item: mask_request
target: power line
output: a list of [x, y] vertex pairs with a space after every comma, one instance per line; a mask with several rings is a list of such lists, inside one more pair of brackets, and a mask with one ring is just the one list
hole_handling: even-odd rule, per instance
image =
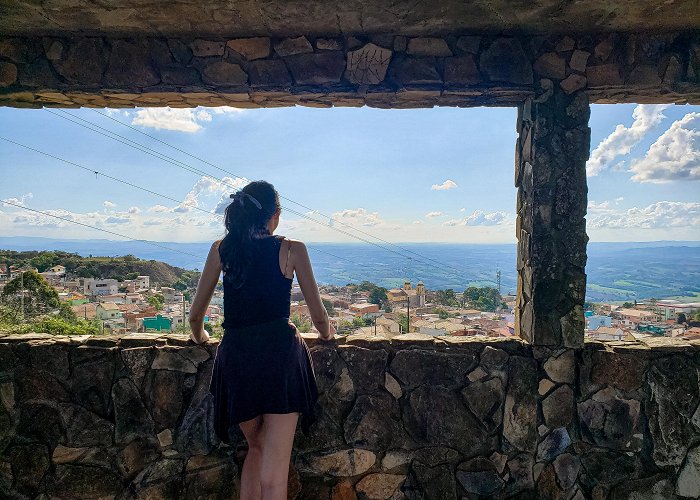
[[[223, 219], [223, 215], [211, 212], [193, 204], [181, 202], [177, 199], [124, 180], [79, 164], [62, 158], [1, 136], [0, 139], [34, 152], [62, 162], [81, 169], [92, 174], [99, 175], [111, 180], [148, 193], [180, 204], [219, 218]], [[344, 260], [354, 265], [358, 264], [348, 259], [320, 249], [313, 248], [313, 250], [321, 252], [338, 259]]]
[[[123, 122], [96, 109], [89, 108], [94, 112], [103, 117], [113, 121], [144, 136], [173, 149], [191, 158], [201, 162], [236, 178], [245, 179], [245, 178], [221, 167], [202, 158], [186, 151], [128, 124]], [[443, 265], [443, 263], [391, 242], [363, 230], [352, 225], [336, 219], [313, 208], [284, 196], [280, 195], [281, 198], [303, 208], [317, 213], [324, 218], [334, 221], [359, 233], [373, 238], [381, 242], [398, 248], [406, 252], [434, 262]], [[77, 118], [75, 115], [64, 111], [65, 113]], [[89, 123], [93, 122], [85, 121]]]
[[[230, 187], [236, 191], [241, 189], [226, 181], [194, 167], [188, 164], [151, 149], [143, 145], [86, 120], [67, 113], [69, 116], [90, 124], [91, 126], [80, 123], [68, 117], [48, 109], [46, 109], [47, 112], [99, 134], [155, 157], [173, 165], [201, 176], [209, 178]], [[329, 224], [313, 218], [301, 212], [296, 211], [288, 207], [281, 206], [287, 211], [308, 220], [329, 228], [333, 230], [390, 252], [398, 254], [405, 258], [406, 256], [396, 251], [374, 242], [335, 227]], [[93, 127], [107, 131], [107, 134], [98, 130]], [[118, 137], [124, 140], [118, 139], [112, 136]]]
[[34, 209], [18, 204], [4, 200], [3, 199], [0, 203], [9, 205], [46, 216], [82, 226], [117, 236], [136, 242], [141, 242], [167, 250], [178, 253], [201, 259], [201, 255], [197, 255], [192, 253], [176, 249], [154, 242], [147, 240], [134, 238], [115, 232], [80, 222], [39, 210]]
[[[99, 134], [189, 171], [217, 181], [229, 186], [236, 190], [240, 189], [220, 178], [213, 176], [186, 163], [159, 152], [85, 119], [81, 118], [62, 110], [61, 111], [68, 116], [46, 109], [50, 113]], [[405, 252], [411, 253], [421, 258], [424, 262], [429, 261], [436, 263], [439, 269], [451, 269], [462, 275], [463, 270], [404, 248], [358, 229], [353, 226], [337, 220], [307, 206], [281, 196], [282, 198], [303, 207], [350, 228], [357, 232], [368, 235], [373, 238], [384, 242], [389, 245], [394, 246]], [[414, 258], [401, 253], [374, 242], [340, 229], [332, 225], [315, 219], [305, 214], [283, 206], [287, 211], [311, 221], [324, 226], [351, 237], [414, 261]], [[179, 151], [238, 178], [244, 179], [213, 164], [188, 153], [180, 149], [111, 117], [98, 112], [99, 114]], [[88, 124], [79, 123], [71, 117]], [[104, 130], [107, 134], [95, 129]], [[467, 276], [461, 275], [468, 281]], [[111, 136], [119, 137], [119, 139]]]

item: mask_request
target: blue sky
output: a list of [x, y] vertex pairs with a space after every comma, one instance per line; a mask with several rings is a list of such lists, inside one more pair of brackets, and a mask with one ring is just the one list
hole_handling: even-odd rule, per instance
[[[233, 188], [256, 178], [271, 181], [282, 195], [316, 210], [307, 216], [343, 228], [343, 222], [390, 241], [515, 242], [515, 196], [513, 165], [516, 109], [509, 108], [390, 110], [346, 108], [324, 109], [297, 107], [240, 111], [230, 108], [98, 110], [230, 172], [225, 173], [173, 150], [88, 109], [66, 111], [223, 179], [224, 183], [182, 169], [86, 129], [43, 110], [0, 108], [0, 136], [175, 198], [180, 203], [164, 200], [0, 140], [0, 199], [135, 237], [163, 241], [206, 241], [223, 235], [221, 220], [210, 214]], [[591, 241], [700, 240], [700, 106], [597, 105], [592, 107], [588, 229]], [[7, 204], [0, 204], [0, 234], [11, 236], [39, 236], [69, 238], [107, 237], [97, 231], [33, 214]], [[279, 232], [307, 241], [354, 241], [343, 234], [285, 211]], [[284, 207], [305, 213], [310, 211], [283, 200]]]

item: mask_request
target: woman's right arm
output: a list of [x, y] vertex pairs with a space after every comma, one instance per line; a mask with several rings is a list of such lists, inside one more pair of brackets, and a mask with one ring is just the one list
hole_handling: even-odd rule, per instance
[[312, 321], [319, 333], [321, 337], [327, 340], [332, 339], [335, 333], [335, 329], [330, 323], [326, 309], [322, 302], [316, 281], [314, 276], [307, 249], [303, 242], [299, 241], [290, 241], [293, 265], [300, 287], [311, 316]]

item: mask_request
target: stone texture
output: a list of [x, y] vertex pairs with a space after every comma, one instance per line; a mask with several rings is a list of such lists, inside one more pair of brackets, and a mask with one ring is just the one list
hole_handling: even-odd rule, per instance
[[285, 57], [298, 54], [313, 52], [313, 48], [305, 36], [300, 36], [295, 38], [287, 38], [275, 44], [274, 48], [276, 53], [281, 57]]
[[569, 62], [569, 66], [574, 70], [582, 73], [585, 72], [588, 60], [590, 56], [590, 52], [585, 51], [581, 50], [575, 50], [572, 54]]
[[378, 473], [365, 475], [355, 486], [358, 493], [365, 495], [369, 499], [374, 499], [383, 500], [390, 499], [405, 479], [405, 476], [392, 474]]
[[207, 57], [222, 56], [224, 53], [225, 43], [222, 41], [214, 41], [202, 39], [195, 39], [189, 46], [194, 56], [199, 57]]
[[411, 55], [421, 57], [448, 57], [452, 55], [452, 52], [444, 39], [431, 37], [409, 38], [406, 52]]
[[567, 426], [573, 420], [574, 406], [574, 398], [572, 388], [567, 385], [562, 385], [549, 394], [542, 402], [542, 410], [546, 425], [550, 428], [561, 427]]
[[[409, 399], [410, 413], [404, 414], [405, 424], [408, 432], [417, 440], [426, 443], [464, 448], [483, 453], [489, 450], [492, 445], [483, 429], [470, 413], [466, 412], [464, 404], [459, 396], [449, 389], [439, 386], [428, 387], [422, 386], [411, 392]], [[438, 419], [434, 418], [434, 408], [441, 408], [442, 418]]]
[[457, 500], [456, 485], [455, 476], [447, 465], [443, 465], [431, 467], [421, 462], [414, 462], [412, 469], [416, 482], [419, 487], [419, 491], [424, 492], [422, 497], [428, 500]]
[[456, 474], [457, 479], [461, 485], [468, 493], [481, 496], [491, 496], [497, 493], [504, 487], [505, 483], [499, 474], [494, 464], [489, 460], [482, 458], [476, 458], [459, 465]]
[[524, 451], [534, 451], [537, 439], [537, 401], [534, 393], [537, 386], [537, 369], [535, 360], [519, 357], [511, 357], [510, 362], [510, 378], [505, 400], [504, 412], [503, 435], [514, 448]]
[[[700, 358], [691, 344], [657, 340], [642, 349], [615, 344], [586, 343], [581, 350], [529, 346], [521, 342], [485, 343], [473, 340], [449, 343], [365, 343], [363, 348], [338, 340], [337, 345], [314, 345], [312, 355], [320, 392], [319, 419], [309, 438], [297, 433], [289, 482], [290, 495], [300, 498], [438, 498], [665, 498], [697, 496], [700, 473], [700, 392], [698, 373]], [[166, 350], [155, 337], [152, 348], [131, 336], [122, 348], [119, 336], [109, 339], [111, 347], [87, 346], [52, 338], [30, 340], [26, 336], [0, 344], [0, 488], [8, 498], [140, 497], [145, 498], [206, 498], [237, 497], [240, 473], [235, 464], [245, 448], [243, 437], [236, 431], [232, 447], [222, 446], [211, 436], [211, 397], [207, 392], [215, 343], [204, 349], [185, 344]], [[577, 394], [577, 412], [564, 416]], [[543, 381], [553, 385], [539, 394]], [[221, 484], [232, 485], [224, 495]]]
[[542, 55], [536, 60], [533, 66], [534, 71], [541, 76], [547, 78], [564, 79], [566, 75], [566, 60], [562, 57], [555, 53], [550, 52]]
[[410, 389], [414, 388], [427, 383], [449, 387], [463, 386], [467, 380], [467, 375], [476, 364], [475, 356], [471, 354], [451, 354], [420, 349], [414, 350], [402, 350], [397, 352], [390, 365], [390, 370], [400, 383]]
[[565, 451], [571, 445], [571, 437], [565, 428], [558, 428], [551, 431], [539, 444], [537, 448], [537, 461], [550, 461]]
[[654, 449], [653, 454], [654, 461], [660, 466], [679, 466], [683, 460], [690, 445], [695, 441], [700, 423], [700, 415], [697, 410], [700, 405], [700, 387], [697, 368], [689, 369], [686, 358], [679, 355], [655, 360], [650, 366], [647, 376], [651, 397], [646, 403], [646, 411]]
[[101, 83], [107, 60], [105, 43], [99, 38], [82, 38], [73, 41], [63, 53], [61, 58], [52, 62], [56, 70], [67, 82], [82, 85], [95, 85]]
[[586, 77], [581, 75], [575, 74], [571, 74], [565, 79], [560, 83], [562, 90], [567, 94], [571, 94], [576, 91], [582, 89], [586, 86], [587, 81]]
[[252, 61], [258, 59], [265, 58], [269, 56], [271, 49], [271, 43], [269, 37], [256, 37], [252, 38], [246, 38], [229, 40], [226, 45], [227, 47], [243, 56], [247, 60]]
[[382, 393], [370, 396], [362, 395], [358, 397], [344, 424], [346, 442], [353, 446], [363, 447], [380, 450], [403, 445], [403, 429], [400, 423], [401, 416], [398, 405], [392, 402], [392, 398], [388, 395]]
[[481, 36], [462, 36], [457, 39], [456, 46], [461, 50], [468, 53], [473, 54], [478, 54], [481, 41]]
[[229, 86], [242, 85], [247, 82], [247, 75], [240, 65], [222, 61], [214, 61], [205, 65], [202, 70], [203, 82], [214, 85]]
[[587, 81], [590, 87], [599, 87], [619, 85], [623, 84], [622, 78], [620, 75], [620, 70], [617, 64], [602, 64], [604, 65], [588, 66], [586, 70]]
[[441, 83], [442, 79], [436, 68], [436, 62], [434, 58], [428, 57], [419, 58], [407, 57], [396, 61], [390, 68], [389, 72], [393, 80], [405, 84], [434, 84]]
[[452, 84], [475, 85], [481, 82], [481, 76], [472, 55], [465, 55], [450, 57], [445, 60], [444, 78], [445, 84]]
[[357, 50], [348, 52], [347, 57], [347, 65], [345, 74], [345, 78], [353, 83], [362, 84], [378, 84], [384, 80], [392, 55], [392, 51], [378, 46], [372, 43], [370, 43]]
[[293, 77], [296, 84], [303, 85], [322, 85], [335, 83], [339, 82], [346, 66], [345, 58], [343, 53], [339, 51], [324, 51], [324, 52], [309, 54], [303, 53], [286, 57], [285, 61]]
[[549, 378], [555, 382], [562, 383], [566, 383], [570, 384], [574, 382], [575, 374], [575, 365], [574, 350], [566, 350], [558, 356], [549, 358], [544, 364], [544, 368]]
[[370, 451], [362, 449], [349, 449], [323, 455], [311, 457], [309, 465], [312, 471], [328, 474], [332, 476], [353, 476], [364, 473], [372, 467], [376, 460], [375, 454]]
[[638, 401], [626, 399], [619, 396], [613, 388], [606, 388], [594, 394], [591, 399], [578, 403], [578, 412], [584, 439], [599, 446], [626, 451], [630, 450], [637, 451], [641, 448], [643, 433], [640, 420], [640, 405]]
[[286, 65], [280, 60], [259, 60], [251, 63], [248, 67], [250, 84], [254, 87], [263, 86], [289, 86], [293, 82]]
[[700, 497], [700, 446], [689, 450], [685, 463], [678, 476], [675, 490], [677, 494], [683, 497], [697, 498]]
[[17, 78], [17, 67], [13, 63], [7, 62], [0, 62], [0, 87], [6, 87], [11, 85], [16, 82]]
[[108, 61], [104, 79], [111, 86], [125, 86], [130, 85], [140, 87], [145, 87], [154, 85], [160, 82], [160, 78], [153, 65], [146, 50], [141, 46], [134, 43], [119, 40], [113, 43]]
[[499, 38], [493, 42], [482, 54], [480, 60], [480, 68], [488, 77], [492, 81], [505, 82], [520, 85], [527, 85], [533, 83], [532, 67], [519, 41], [513, 38]]
[[139, 393], [135, 385], [129, 379], [123, 378], [115, 382], [112, 392], [112, 397], [114, 401], [115, 420], [116, 424], [115, 429], [115, 442], [119, 444], [126, 444], [137, 437], [149, 437], [154, 435], [154, 424], [152, 419], [141, 400]]
[[473, 414], [484, 424], [489, 431], [494, 431], [502, 422], [502, 417], [504, 398], [504, 389], [501, 380], [497, 378], [493, 378], [489, 380], [481, 382], [474, 382], [470, 384], [462, 390], [462, 395]]

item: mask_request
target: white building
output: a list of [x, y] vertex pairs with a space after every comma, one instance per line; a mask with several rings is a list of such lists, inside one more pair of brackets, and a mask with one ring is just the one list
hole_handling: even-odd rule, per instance
[[103, 279], [97, 280], [94, 278], [85, 278], [83, 284], [83, 290], [84, 294], [89, 296], [104, 295], [114, 295], [118, 293], [119, 284], [116, 279]]
[[147, 275], [142, 275], [144, 276], [139, 276], [134, 280], [136, 287], [137, 290], [146, 290], [150, 289], [150, 277]]

